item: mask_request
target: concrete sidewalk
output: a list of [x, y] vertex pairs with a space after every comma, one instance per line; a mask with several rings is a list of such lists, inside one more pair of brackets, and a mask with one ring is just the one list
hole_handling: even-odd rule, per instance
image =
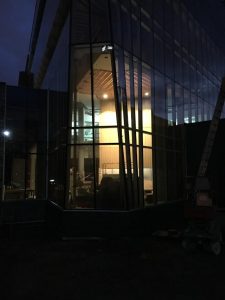
[[176, 299], [181, 300], [186, 299], [191, 300], [224, 299], [225, 291], [224, 277], [225, 271], [225, 250], [218, 256], [198, 250], [194, 253], [188, 254], [183, 250], [179, 239], [168, 239], [148, 237], [149, 238], [129, 238], [109, 240], [94, 239], [86, 240], [79, 239], [69, 241], [49, 240], [45, 239], [33, 240], [12, 241], [2, 238], [0, 248], [1, 283], [0, 296], [1, 300], [10, 299], [49, 299], [118, 299], [154, 299], [159, 300]]

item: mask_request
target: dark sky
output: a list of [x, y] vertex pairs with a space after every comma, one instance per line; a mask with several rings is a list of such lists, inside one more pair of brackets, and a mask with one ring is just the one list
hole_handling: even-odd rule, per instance
[[28, 52], [30, 35], [32, 26], [33, 19], [36, 0], [0, 0], [0, 81], [3, 81], [10, 85], [17, 85], [19, 71], [24, 70], [25, 65], [26, 61], [26, 56]]

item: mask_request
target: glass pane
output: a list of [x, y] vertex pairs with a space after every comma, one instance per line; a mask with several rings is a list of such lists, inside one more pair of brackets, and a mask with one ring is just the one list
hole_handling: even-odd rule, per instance
[[116, 115], [115, 108], [115, 101], [113, 83], [112, 70], [111, 61], [111, 57], [110, 53], [102, 49], [102, 47], [94, 47], [93, 52], [93, 77], [94, 91], [93, 89], [94, 97], [94, 120], [95, 126], [108, 126], [117, 125]]
[[92, 22], [91, 23], [92, 42], [95, 43], [101, 41], [109, 41], [110, 39], [109, 24], [109, 19], [108, 2], [104, 0], [91, 0], [91, 18]]
[[[131, 99], [131, 96], [133, 94], [133, 90], [131, 95], [131, 79], [130, 76], [131, 72], [130, 67], [128, 53], [126, 53], [125, 56], [125, 72], [126, 90], [126, 96], [127, 104], [126, 102], [127, 107], [128, 125], [129, 128], [133, 127], [132, 126], [131, 115], [131, 102], [133, 102], [133, 99]], [[132, 79], [133, 81], [133, 78]]]
[[167, 110], [167, 116], [168, 124], [169, 126], [173, 126], [175, 123], [175, 116], [173, 96], [173, 86], [171, 82], [167, 82], [166, 87], [166, 94]]
[[182, 87], [177, 84], [175, 84], [175, 93], [176, 109], [176, 124], [183, 124], [184, 119], [183, 100], [183, 92]]
[[189, 91], [188, 91], [184, 89], [184, 123], [189, 123], [190, 121], [189, 116], [190, 118], [190, 95]]
[[87, 128], [79, 128], [71, 129], [70, 131], [71, 143], [73, 144], [77, 143], [79, 144], [88, 143], [92, 143], [93, 141], [93, 128], [91, 127]]
[[94, 208], [94, 169], [93, 150], [93, 146], [75, 146], [77, 147], [72, 146], [70, 152], [70, 164], [69, 199], [68, 208]]
[[165, 91], [165, 84], [164, 77], [159, 73], [155, 73], [155, 118], [156, 128], [157, 132], [161, 134], [165, 134], [165, 132], [167, 125], [167, 119], [166, 110]]
[[198, 122], [199, 122], [203, 121], [203, 117], [204, 107], [203, 102], [199, 97], [198, 99]]
[[143, 65], [142, 72], [142, 110], [143, 130], [149, 132], [153, 131], [152, 130], [152, 124], [151, 117], [152, 119], [151, 113], [152, 91], [152, 85], [150, 69], [147, 65]]
[[36, 182], [37, 164], [37, 157], [34, 153], [33, 155], [29, 155], [27, 156], [26, 167], [26, 191], [25, 198], [28, 199], [35, 199], [36, 197]]
[[143, 163], [144, 169], [143, 167], [144, 181], [144, 195], [145, 205], [148, 205], [152, 203], [153, 201], [153, 181], [152, 162], [152, 151], [151, 149], [143, 148]]
[[145, 134], [144, 132], [143, 137], [143, 146], [152, 147], [152, 135], [149, 134]]
[[61, 206], [64, 207], [65, 187], [65, 182], [66, 166], [65, 162], [66, 162], [66, 147], [62, 147], [53, 152], [49, 153], [49, 182], [48, 189], [49, 199], [56, 202], [57, 203]]
[[123, 209], [124, 194], [122, 193], [122, 189], [120, 177], [120, 169], [121, 167], [119, 159], [119, 146], [115, 145], [100, 145], [95, 147], [96, 159], [98, 162], [96, 170], [96, 182], [97, 188], [96, 201], [96, 205], [97, 209]]
[[111, 7], [111, 19], [113, 20], [113, 24], [112, 28], [113, 32], [114, 42], [119, 45], [121, 44], [122, 36], [121, 38], [122, 33], [121, 28], [122, 27], [120, 17], [120, 3], [119, 3], [115, 1], [111, 1], [110, 5]]
[[5, 165], [5, 195], [4, 199], [7, 200], [24, 199], [25, 191], [25, 164], [26, 162], [25, 155], [17, 153], [17, 154], [6, 150]]
[[95, 128], [95, 143], [118, 143], [118, 129], [116, 128]]
[[192, 94], [191, 97], [191, 122], [193, 123], [197, 122], [197, 98], [196, 96]]
[[71, 25], [72, 30], [71, 35], [72, 43], [80, 44], [84, 43], [88, 43], [90, 40], [89, 32], [90, 34], [89, 25], [89, 10], [90, 12], [89, 5], [89, 0], [84, 0], [82, 1], [74, 1], [72, 7], [73, 7], [72, 16], [72, 27]]
[[124, 48], [129, 51], [131, 50], [131, 39], [132, 41], [131, 34], [131, 25], [130, 27], [131, 22], [130, 17], [131, 19], [130, 11], [126, 8], [130, 6], [128, 4], [127, 7], [123, 6], [122, 5], [121, 14], [122, 32], [123, 44]]
[[72, 56], [72, 61], [73, 65], [72, 70], [72, 82], [73, 86], [72, 103], [72, 118], [71, 127], [75, 127], [78, 126], [82, 127], [87, 126], [92, 126], [92, 109], [91, 86], [91, 82], [90, 59], [90, 51], [89, 47], [81, 48], [75, 48]]

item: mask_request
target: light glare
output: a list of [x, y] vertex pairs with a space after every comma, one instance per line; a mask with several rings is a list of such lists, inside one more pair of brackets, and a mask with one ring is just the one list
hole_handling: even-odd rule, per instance
[[4, 130], [3, 133], [4, 136], [9, 137], [10, 135], [10, 131], [8, 130]]

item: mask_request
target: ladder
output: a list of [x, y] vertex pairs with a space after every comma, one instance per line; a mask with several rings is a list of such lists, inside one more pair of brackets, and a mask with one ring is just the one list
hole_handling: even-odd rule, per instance
[[204, 147], [197, 175], [197, 178], [204, 177], [205, 177], [208, 165], [215, 139], [216, 134], [218, 127], [221, 115], [225, 100], [225, 76], [222, 80], [221, 86], [214, 112], [210, 125], [208, 133]]

